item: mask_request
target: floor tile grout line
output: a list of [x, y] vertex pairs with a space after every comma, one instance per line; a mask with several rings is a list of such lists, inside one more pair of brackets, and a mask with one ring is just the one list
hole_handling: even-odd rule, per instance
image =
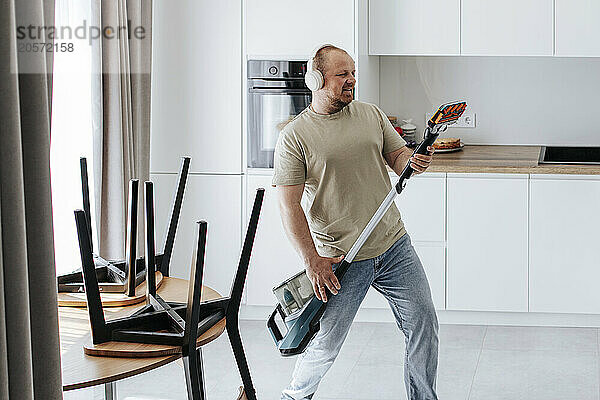
[[488, 328], [486, 325], [479, 353], [471, 382], [468, 393], [467, 400], [471, 399], [471, 395], [475, 379], [479, 365], [481, 357], [484, 347], [485, 339], [487, 334]]
[[[547, 352], [592, 353], [600, 356], [600, 328], [577, 327], [545, 326], [514, 326], [488, 325], [486, 328], [486, 335], [483, 344], [485, 350], [496, 352], [511, 351]], [[573, 336], [580, 335], [582, 331], [596, 331], [597, 337], [597, 344], [595, 350], [593, 344], [593, 337], [589, 343], [586, 338], [586, 344], [580, 348], [572, 348], [563, 343], [542, 344], [541, 346], [530, 346], [528, 343], [526, 349], [521, 346], [509, 346], [494, 344], [493, 340], [486, 348], [485, 343], [489, 330], [496, 328], [517, 328], [521, 329], [536, 330], [542, 329], [550, 333], [555, 333], [561, 330], [579, 331], [573, 332]], [[499, 335], [503, 336], [501, 330]], [[570, 341], [574, 337], [569, 337]], [[510, 333], [512, 335], [517, 333]]]
[[[342, 386], [345, 386], [346, 383], [350, 378], [354, 369], [356, 368], [358, 363], [358, 359], [360, 358], [360, 354], [359, 356], [355, 362], [354, 362], [347, 375]], [[345, 397], [340, 397], [338, 398], [342, 399]], [[361, 353], [362, 355], [362, 352]]]
[[[376, 329], [372, 329], [374, 330], [368, 335], [368, 338], [362, 346], [360, 346], [361, 348], [355, 360], [351, 365], [346, 376], [343, 385], [342, 383], [342, 387], [344, 387], [346, 382], [347, 382], [351, 375], [353, 371], [356, 367], [362, 355], [366, 350], [368, 346], [368, 344], [375, 335], [376, 331]], [[334, 399], [343, 399], [344, 397], [333, 396]], [[344, 345], [346, 341], [347, 340], [344, 340]], [[343, 350], [343, 345], [342, 348]], [[317, 391], [318, 393], [318, 388]]]
[[[367, 350], [369, 346], [368, 343], [370, 343], [373, 338], [376, 337], [377, 331], [376, 327], [369, 336], [369, 337], [361, 347], [361, 350], [349, 370], [344, 382], [344, 385], [352, 375], [353, 371], [359, 366], [359, 362], [363, 355]], [[335, 399], [345, 399], [348, 397], [340, 397], [334, 396]], [[402, 332], [400, 330], [396, 333], [404, 337]], [[398, 328], [395, 323], [388, 323], [393, 325]], [[387, 322], [384, 324], [388, 324]]]
[[[343, 384], [342, 383], [342, 388], [343, 388], [350, 377], [353, 371], [356, 367], [360, 358], [366, 347], [366, 345], [361, 347], [363, 347], [363, 348], [359, 353], [359, 354], [349, 370]], [[329, 396], [335, 399], [342, 399], [345, 397], [339, 397], [337, 395], [333, 396]], [[318, 388], [317, 391], [315, 394], [318, 394]], [[319, 398], [318, 395], [317, 398]]]
[[[341, 388], [342, 392], [338, 392], [332, 395], [326, 395], [325, 398], [331, 400], [338, 400], [342, 398], [349, 400], [350, 399], [371, 399], [375, 392], [374, 392], [363, 397], [354, 397], [360, 394], [357, 392], [350, 395], [352, 396], [341, 397], [343, 394], [344, 388], [347, 384], [353, 378], [354, 370], [357, 370], [356, 378], [360, 378], [362, 375], [362, 364], [360, 364], [360, 359], [373, 350], [371, 347], [372, 342], [377, 340], [381, 331], [383, 334], [383, 330], [377, 329], [368, 329], [369, 322], [364, 327], [364, 332], [362, 326], [358, 339], [362, 338], [362, 342], [353, 343], [352, 356], [345, 360], [347, 363], [339, 381], [336, 378], [336, 388]], [[496, 327], [492, 325], [482, 325], [480, 329], [478, 329], [478, 335], [481, 334], [481, 329], [483, 329], [482, 339], [480, 339], [480, 348], [476, 360], [476, 364], [472, 373], [472, 377], [469, 388], [466, 388], [466, 381], [464, 388], [467, 389], [467, 396], [460, 398], [473, 399], [482, 395], [482, 385], [481, 387], [482, 378], [487, 377], [488, 365], [488, 361], [495, 361], [495, 356], [494, 352], [520, 352], [524, 350], [517, 348], [508, 350], [503, 348], [489, 348], [492, 346], [497, 345], [497, 334]], [[595, 392], [597, 393], [596, 397], [591, 396], [592, 399], [600, 400], [600, 359], [597, 354], [600, 354], [600, 328], [595, 328], [592, 330], [577, 330], [584, 336], [582, 336], [587, 344], [584, 350], [577, 350], [576, 352], [586, 353], [586, 356], [593, 351], [595, 356], [594, 360], [590, 360], [589, 368], [590, 375], [585, 374], [593, 380], [593, 365], [597, 368], [596, 374], [597, 378], [596, 382], [589, 380], [586, 383], [591, 395]], [[265, 331], [268, 341], [259, 340], [254, 343], [257, 344], [251, 352], [249, 347], [247, 355], [250, 356], [250, 353], [258, 354], [257, 350], [268, 348], [264, 344], [270, 345], [268, 346], [269, 350], [272, 346], [271, 339]], [[236, 371], [234, 371], [234, 375], [228, 375], [212, 380], [213, 384], [211, 385], [219, 385], [223, 382], [234, 382], [237, 386], [239, 378]], [[565, 340], [562, 336], [558, 337], [562, 346], [556, 350], [560, 353], [567, 351], [572, 352], [571, 350], [567, 350], [565, 346], [577, 337], [571, 336], [572, 332], [569, 331]], [[527, 349], [528, 351], [536, 353], [547, 353], [548, 351], [552, 352], [552, 349], [546, 348], [549, 344], [554, 343], [554, 338], [552, 335], [552, 343], [541, 343], [545, 346], [536, 350]], [[225, 347], [217, 346], [222, 351], [227, 351], [229, 355], [230, 351], [226, 338], [223, 338]], [[253, 342], [251, 338], [258, 336], [258, 335], [253, 334], [249, 336], [248, 340], [244, 340], [244, 345], [250, 345], [250, 342]], [[596, 350], [593, 350], [593, 333], [595, 330], [597, 338]], [[506, 339], [513, 340], [519, 337], [519, 331], [515, 331], [512, 336], [505, 338]], [[481, 383], [477, 391], [473, 392], [475, 379]], [[481, 364], [483, 350], [487, 350], [485, 362]], [[177, 371], [170, 370], [169, 375], [172, 375], [173, 373], [182, 374], [180, 369], [176, 367]], [[388, 325], [396, 325], [393, 323], [385, 323], [385, 327], [386, 336], [388, 336]], [[488, 333], [490, 336], [490, 342], [487, 348], [485, 345]], [[473, 346], [476, 342], [471, 341], [470, 349], [477, 350], [476, 346]], [[402, 334], [395, 328], [393, 333], [402, 336]], [[482, 367], [483, 375], [477, 371], [481, 365]], [[83, 397], [73, 397], [72, 400], [76, 400], [83, 399]], [[92, 396], [103, 395], [98, 392], [94, 392]], [[259, 367], [255, 374], [260, 375], [259, 370], [264, 367]], [[211, 392], [208, 387], [209, 381], [207, 381], [207, 392]], [[594, 383], [596, 383], [597, 387], [596, 389], [592, 388]], [[279, 355], [277, 351], [273, 348], [272, 350], [276, 353], [275, 355]], [[471, 363], [474, 357], [471, 351]], [[264, 330], [261, 323], [260, 332]], [[469, 336], [473, 337], [472, 332], [469, 332]], [[231, 362], [234, 362], [232, 354], [231, 356]], [[503, 332], [500, 332], [501, 336], [505, 336]], [[376, 326], [381, 328], [381, 323]], [[217, 355], [217, 353], [213, 353], [213, 357]], [[209, 356], [205, 359], [209, 362]], [[253, 380], [256, 377], [252, 374]], [[377, 355], [380, 353], [375, 353], [372, 355]], [[464, 377], [468, 380], [468, 375]], [[223, 395], [220, 391], [218, 395]], [[213, 398], [212, 397], [209, 393], [209, 398]], [[552, 329], [557, 327], [548, 327]], [[461, 340], [467, 338], [458, 338]], [[128, 395], [132, 394], [126, 391]], [[359, 343], [359, 346], [354, 346]], [[208, 356], [208, 351], [206, 354]], [[226, 386], [231, 386], [230, 384]], [[220, 398], [224, 397], [216, 397]]]

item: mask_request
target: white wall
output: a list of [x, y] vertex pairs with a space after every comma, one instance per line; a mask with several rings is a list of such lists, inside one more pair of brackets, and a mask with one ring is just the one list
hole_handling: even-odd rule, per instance
[[445, 135], [462, 138], [465, 143], [478, 144], [585, 145], [600, 145], [600, 128], [596, 121], [600, 104], [600, 58], [487, 57], [387, 57], [380, 57], [380, 105], [385, 112], [403, 119], [412, 117], [421, 131], [424, 125], [425, 114], [444, 102], [461, 99], [468, 101], [469, 110], [477, 113], [477, 127], [473, 129], [453, 128]]

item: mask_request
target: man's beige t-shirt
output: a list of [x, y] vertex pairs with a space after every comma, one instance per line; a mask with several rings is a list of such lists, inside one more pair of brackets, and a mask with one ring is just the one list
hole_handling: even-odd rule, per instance
[[[307, 220], [320, 256], [333, 257], [346, 254], [391, 189], [391, 184], [383, 155], [399, 149], [406, 143], [395, 130], [383, 112], [374, 105], [357, 101], [353, 101], [338, 112], [328, 115], [317, 114], [308, 107], [287, 124], [280, 134], [275, 148], [273, 186], [305, 184], [305, 193], [308, 197]], [[381, 255], [406, 233], [398, 208], [393, 204], [355, 257], [355, 262]]]

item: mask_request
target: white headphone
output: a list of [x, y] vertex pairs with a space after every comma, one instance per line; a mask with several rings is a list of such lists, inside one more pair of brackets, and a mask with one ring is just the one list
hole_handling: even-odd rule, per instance
[[328, 44], [323, 44], [315, 49], [311, 54], [311, 55], [307, 62], [307, 70], [305, 76], [305, 82], [307, 87], [312, 91], [316, 91], [322, 88], [324, 83], [324, 79], [323, 75], [320, 71], [313, 68], [313, 63], [317, 53], [323, 48], [334, 45]]

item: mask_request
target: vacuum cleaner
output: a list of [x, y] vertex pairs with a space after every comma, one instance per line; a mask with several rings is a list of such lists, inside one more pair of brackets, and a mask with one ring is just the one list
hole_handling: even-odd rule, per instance
[[[320, 320], [325, 310], [327, 303], [321, 301], [314, 295], [311, 283], [304, 270], [272, 289], [279, 302], [267, 321], [267, 327], [274, 341], [282, 356], [292, 356], [302, 353], [320, 328]], [[334, 272], [340, 282], [357, 254], [372, 232], [392, 204], [396, 195], [400, 194], [414, 171], [409, 161], [400, 175], [397, 183], [390, 191], [350, 249], [347, 254]], [[447, 129], [448, 125], [455, 123], [463, 113], [468, 105], [463, 101], [443, 104], [428, 121], [423, 134], [423, 140], [416, 148], [412, 154], [428, 154], [427, 147], [432, 145], [438, 136]], [[283, 321], [283, 325], [287, 330], [286, 334], [282, 334], [276, 319], [278, 314]], [[332, 294], [326, 288], [328, 298]]]

